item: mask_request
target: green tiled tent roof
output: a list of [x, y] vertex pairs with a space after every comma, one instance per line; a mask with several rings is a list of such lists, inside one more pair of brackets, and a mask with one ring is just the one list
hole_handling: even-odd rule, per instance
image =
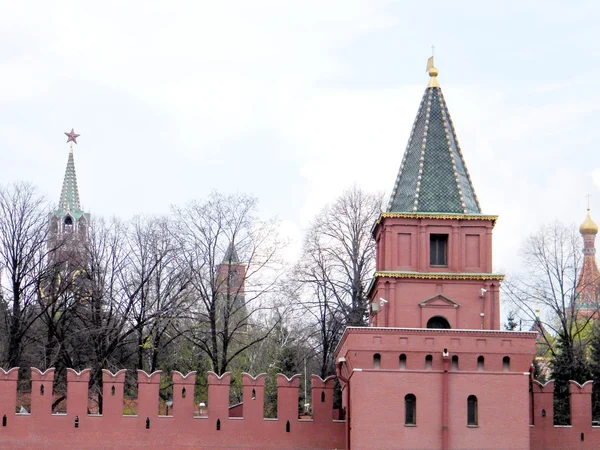
[[425, 90], [412, 130], [388, 206], [387, 212], [482, 214], [463, 158], [446, 102], [440, 89], [436, 82]]
[[68, 214], [72, 216], [75, 220], [79, 220], [80, 217], [85, 214], [88, 219], [90, 218], [81, 209], [74, 161], [73, 152], [70, 151], [62, 187], [60, 199], [57, 211], [55, 213], [56, 216], [63, 217]]

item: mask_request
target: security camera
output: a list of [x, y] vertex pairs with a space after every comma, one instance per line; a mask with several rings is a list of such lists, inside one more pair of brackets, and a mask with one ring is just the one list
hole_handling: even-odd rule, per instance
[[480, 293], [480, 295], [482, 298], [487, 291], [486, 289], [482, 288], [481, 288]]
[[387, 303], [389, 302], [383, 298], [380, 298], [380, 304], [382, 307]]

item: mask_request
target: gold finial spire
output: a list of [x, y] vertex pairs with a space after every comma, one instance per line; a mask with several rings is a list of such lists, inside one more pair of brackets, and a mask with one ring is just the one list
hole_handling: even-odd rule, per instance
[[439, 83], [437, 79], [438, 71], [438, 69], [434, 67], [434, 56], [432, 56], [428, 59], [426, 71], [428, 72], [430, 77], [431, 77], [428, 86], [428, 88], [438, 88], [440, 87]]
[[541, 307], [537, 306], [535, 312], [536, 318], [539, 319], [540, 317], [540, 308]]

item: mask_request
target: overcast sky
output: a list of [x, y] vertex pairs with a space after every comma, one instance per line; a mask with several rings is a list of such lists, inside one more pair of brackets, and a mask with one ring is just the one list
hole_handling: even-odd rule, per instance
[[281, 218], [285, 232], [299, 244], [303, 229], [322, 206], [353, 184], [390, 194], [418, 105], [428, 80], [425, 67], [433, 43], [440, 81], [483, 212], [501, 216], [495, 230], [495, 270], [510, 272], [517, 265], [519, 247], [526, 236], [550, 220], [579, 224], [585, 218], [586, 196], [590, 192], [593, 217], [600, 223], [600, 96], [597, 83], [600, 78], [599, 1], [440, 2], [362, 1], [303, 1], [89, 2], [23, 2], [0, 0], [0, 180], [4, 183], [20, 180], [32, 181], [51, 201], [58, 202], [68, 151], [63, 132], [72, 129], [81, 134], [75, 152], [80, 194], [86, 212], [103, 216], [168, 213], [170, 205], [203, 198], [212, 190], [248, 193], [260, 198], [261, 214]]

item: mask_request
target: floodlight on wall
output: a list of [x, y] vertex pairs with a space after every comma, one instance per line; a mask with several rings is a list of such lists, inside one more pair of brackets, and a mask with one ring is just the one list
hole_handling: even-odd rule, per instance
[[346, 362], [346, 361], [345, 357], [339, 357], [338, 359], [338, 363], [341, 364]]

